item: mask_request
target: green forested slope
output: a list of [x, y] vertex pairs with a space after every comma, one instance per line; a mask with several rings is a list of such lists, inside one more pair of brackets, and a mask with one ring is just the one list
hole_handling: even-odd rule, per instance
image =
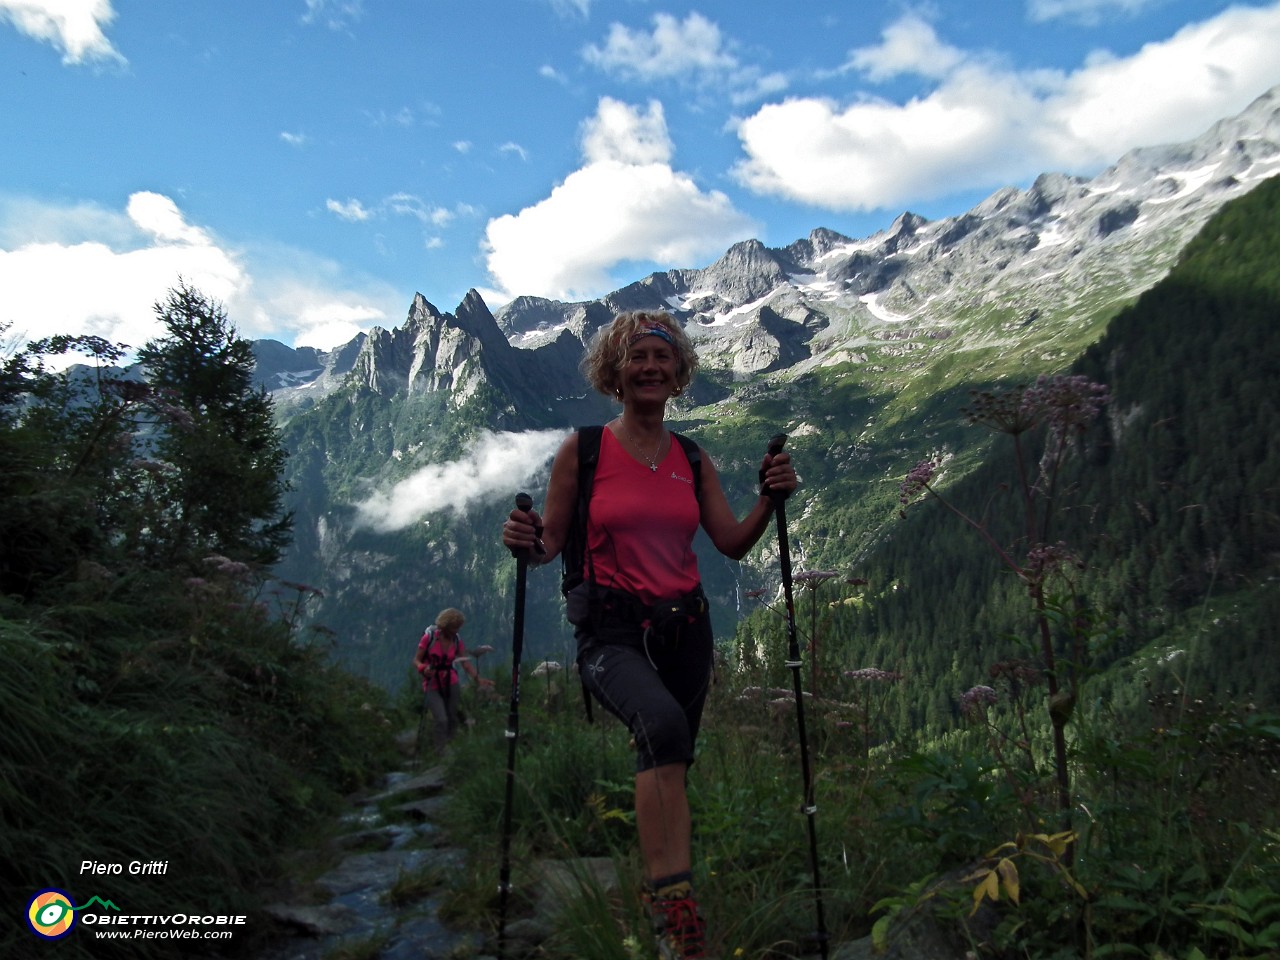
[[[1280, 376], [1280, 181], [1274, 178], [1227, 207], [1206, 226], [1167, 278], [1114, 318], [1106, 334], [1070, 371], [1109, 386], [1112, 403], [1068, 459], [1052, 502], [1058, 518], [1050, 541], [1065, 541], [1087, 564], [1074, 580], [1109, 635], [1092, 650], [1090, 667], [1121, 666], [1116, 675], [1174, 685], [1193, 678], [1197, 694], [1247, 697], [1272, 706], [1280, 702], [1276, 625], [1280, 602], [1276, 581], [1280, 525], [1275, 387]], [[862, 602], [840, 607], [830, 621], [831, 649], [849, 666], [875, 665], [908, 671], [918, 686], [904, 722], [932, 724], [952, 708], [957, 694], [984, 679], [990, 664], [1017, 651], [1030, 626], [1027, 591], [965, 524], [935, 503], [918, 507], [889, 526], [866, 562], [851, 571], [869, 580]], [[1000, 543], [1024, 552], [1031, 545], [1020, 539], [1018, 489], [1008, 436], [994, 435], [987, 461], [943, 491], [951, 502], [988, 525]], [[1108, 694], [1122, 699], [1145, 696], [1143, 684], [1117, 679]], [[896, 504], [886, 495], [883, 509], [889, 517]]]

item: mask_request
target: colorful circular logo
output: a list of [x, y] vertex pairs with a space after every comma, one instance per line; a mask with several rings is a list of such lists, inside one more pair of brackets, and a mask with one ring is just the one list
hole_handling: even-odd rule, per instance
[[49, 889], [36, 894], [30, 902], [27, 913], [29, 924], [36, 934], [47, 939], [58, 939], [69, 933], [74, 926], [76, 917], [70, 897], [62, 891]]

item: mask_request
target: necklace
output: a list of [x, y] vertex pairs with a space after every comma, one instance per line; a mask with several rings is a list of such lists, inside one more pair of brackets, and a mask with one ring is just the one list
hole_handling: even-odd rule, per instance
[[665, 435], [665, 430], [663, 435], [659, 437], [652, 456], [645, 452], [629, 429], [623, 416], [619, 416], [619, 420], [624, 432], [636, 450], [644, 459], [647, 463], [651, 472], [656, 472], [658, 467], [658, 462], [657, 457], [660, 452]]

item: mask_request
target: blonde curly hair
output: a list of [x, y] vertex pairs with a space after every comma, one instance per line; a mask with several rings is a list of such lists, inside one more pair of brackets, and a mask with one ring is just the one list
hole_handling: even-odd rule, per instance
[[447, 608], [439, 612], [435, 620], [435, 627], [449, 634], [457, 634], [465, 622], [465, 616], [457, 608]]
[[696, 351], [680, 324], [667, 312], [631, 311], [618, 314], [610, 323], [598, 330], [591, 340], [581, 362], [581, 370], [592, 387], [599, 392], [618, 400], [622, 399], [622, 373], [628, 362], [632, 339], [647, 329], [660, 328], [668, 333], [678, 361], [674, 394], [679, 395], [687, 388], [696, 373], [699, 363]]

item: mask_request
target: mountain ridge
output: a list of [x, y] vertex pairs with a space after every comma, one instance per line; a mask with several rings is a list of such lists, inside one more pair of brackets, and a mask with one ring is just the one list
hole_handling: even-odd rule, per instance
[[[494, 336], [490, 316], [509, 345], [532, 352], [535, 370], [542, 364], [537, 352], [567, 331], [581, 344], [616, 312], [627, 309], [668, 309], [687, 325], [710, 367], [729, 369], [738, 379], [779, 371], [778, 356], [799, 345], [779, 327], [761, 329], [759, 312], [767, 306], [772, 317], [817, 329], [807, 360], [829, 349], [855, 350], [860, 335], [882, 335], [886, 324], [908, 329], [942, 328], [965, 343], [1018, 345], [1020, 327], [1068, 313], [1092, 312], [1086, 291], [1104, 287], [1106, 303], [1130, 300], [1162, 275], [1180, 248], [1216, 208], [1267, 176], [1280, 173], [1280, 86], [1259, 97], [1240, 115], [1219, 121], [1200, 137], [1183, 143], [1134, 149], [1091, 180], [1060, 173], [1042, 173], [1027, 190], [1006, 186], [963, 214], [932, 222], [906, 211], [886, 229], [859, 241], [822, 227], [782, 248], [769, 248], [755, 238], [735, 244], [710, 266], [659, 271], [595, 300], [569, 303], [522, 295], [492, 313], [474, 288], [452, 314], [443, 314], [419, 293], [414, 297], [405, 323], [430, 317], [438, 324], [452, 324], [500, 358], [505, 352]], [[383, 351], [404, 346], [375, 329], [330, 353], [301, 347], [303, 354], [320, 361], [310, 381], [275, 348], [260, 353], [261, 379], [286, 413], [297, 408], [297, 398], [324, 396], [340, 383], [350, 352]], [[401, 381], [439, 363], [408, 354], [365, 361]], [[947, 319], [977, 311], [970, 324], [952, 325]], [[1081, 348], [1079, 335], [1064, 338], [1067, 350]], [[550, 367], [563, 373], [562, 345]], [[393, 388], [390, 382], [378, 382], [379, 393]]]

